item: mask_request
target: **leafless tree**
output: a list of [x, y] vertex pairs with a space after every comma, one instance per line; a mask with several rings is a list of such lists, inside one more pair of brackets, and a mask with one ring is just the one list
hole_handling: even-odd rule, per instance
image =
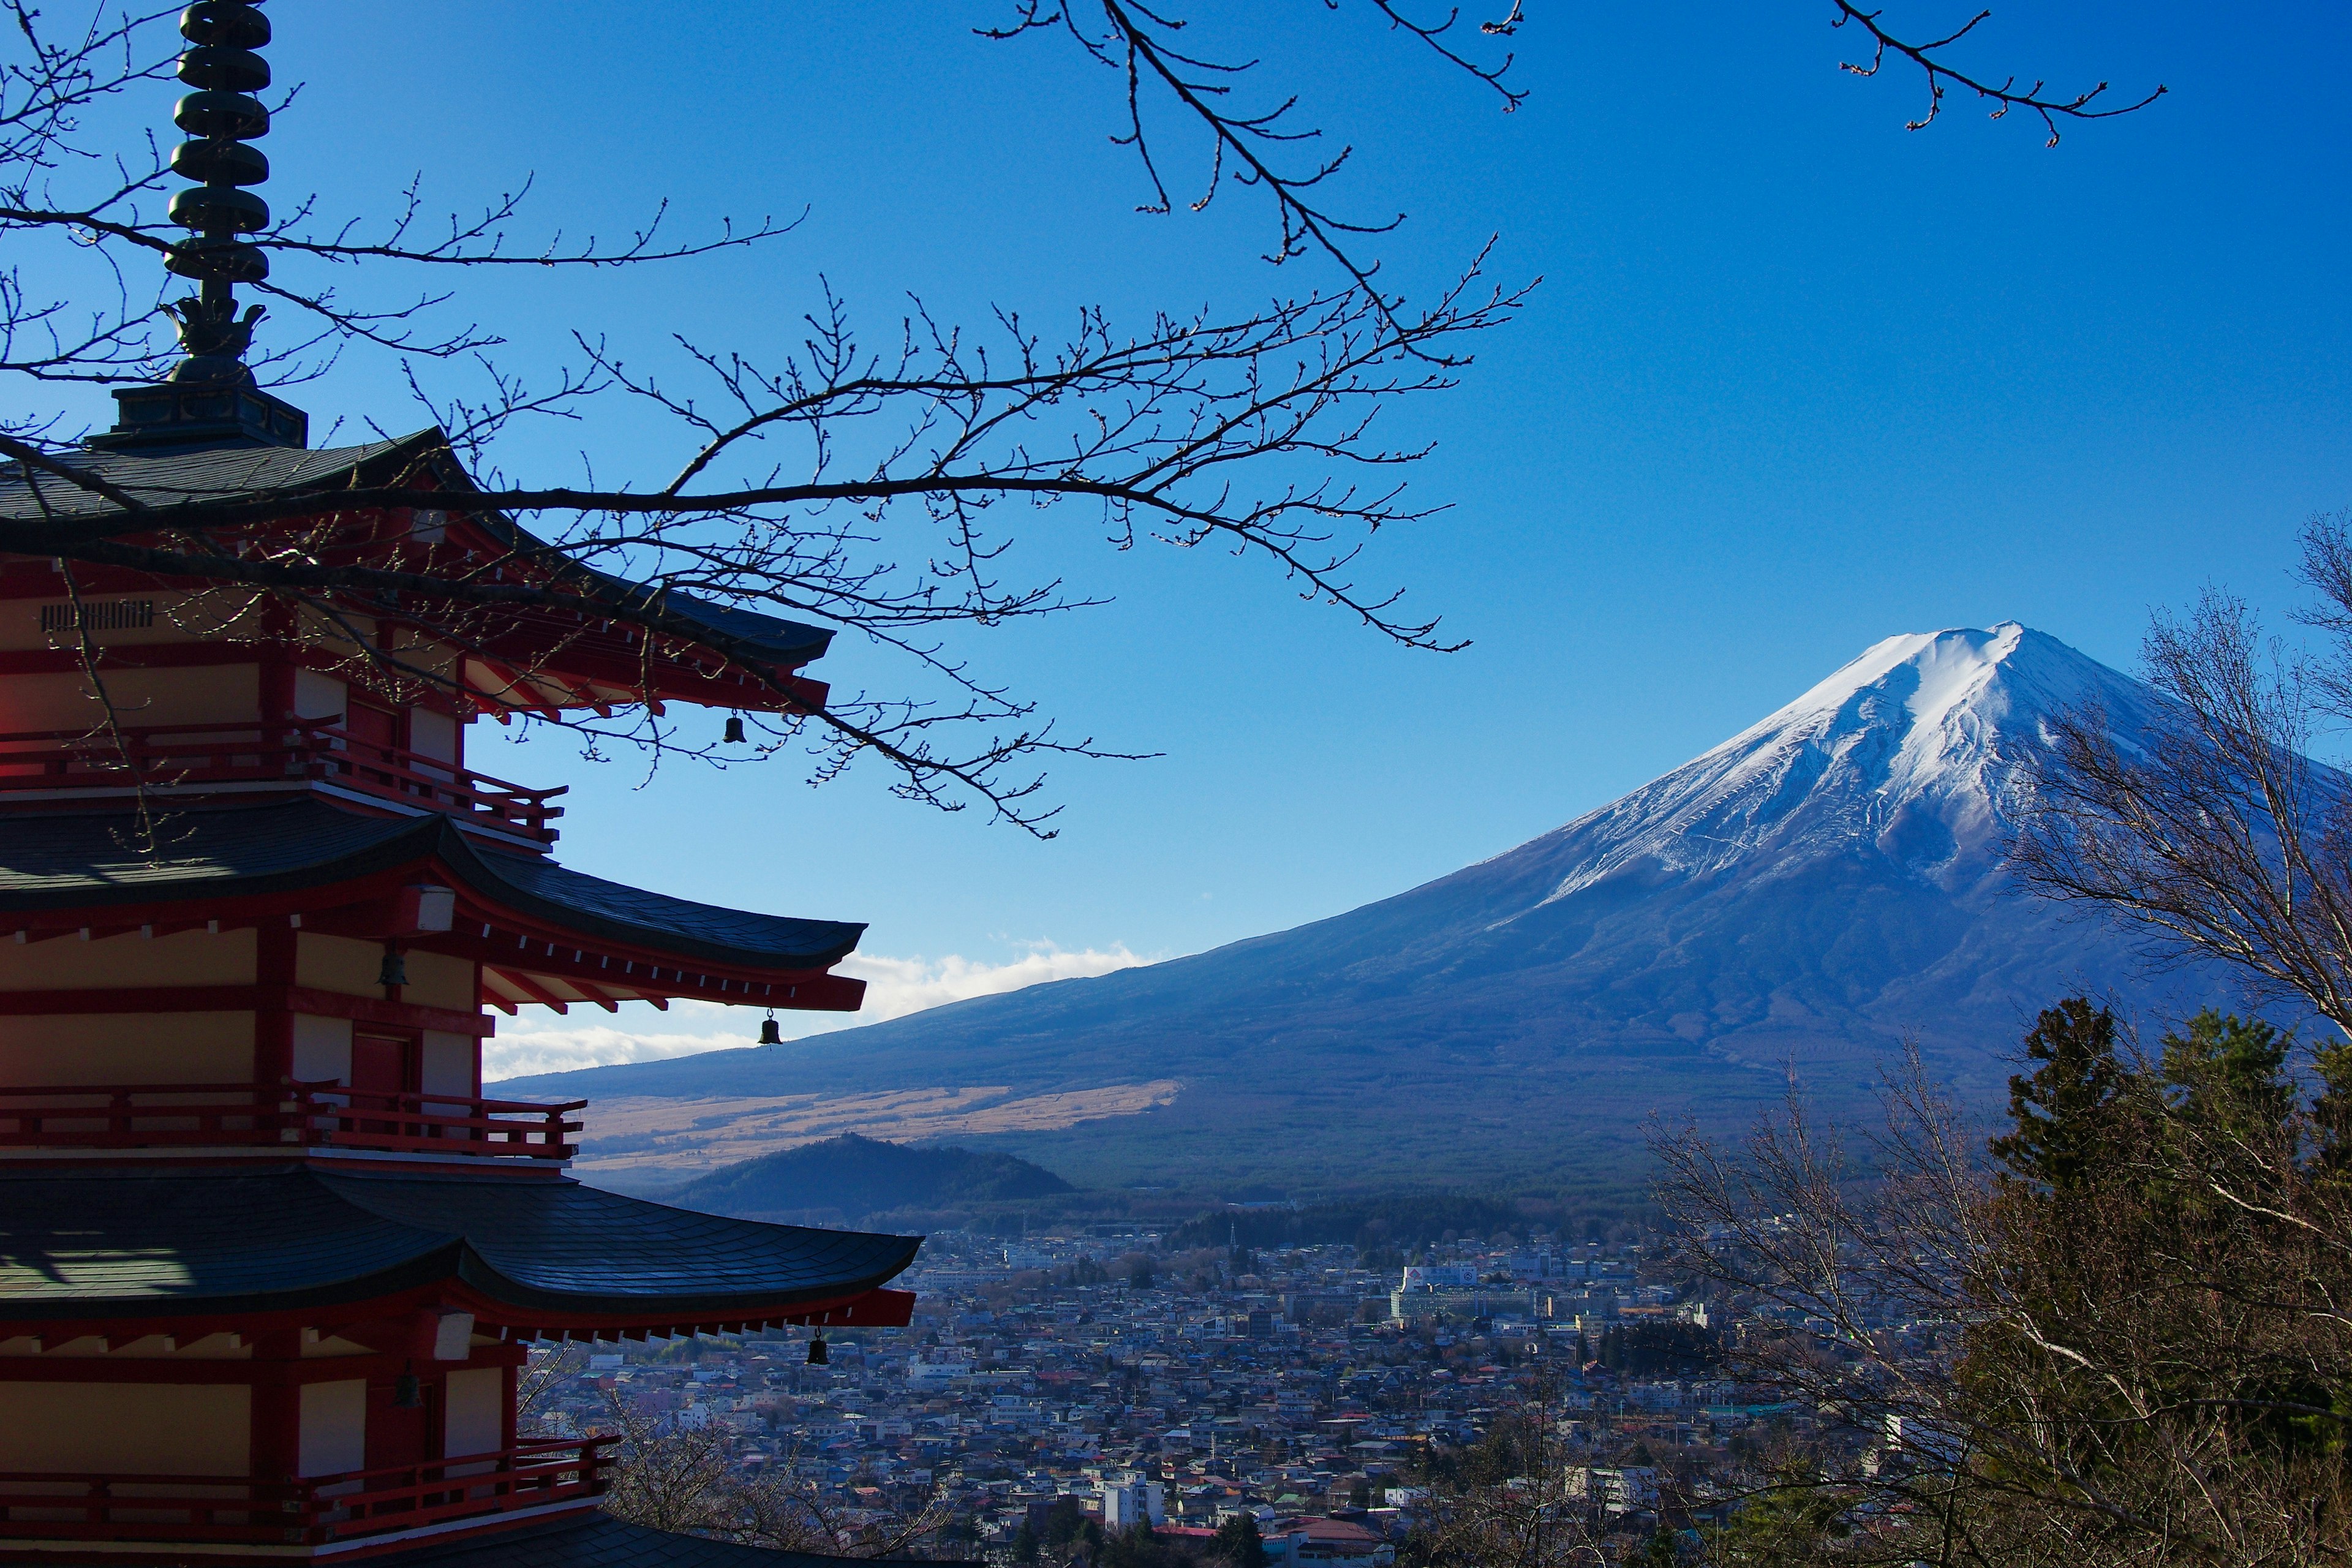
[[2244, 602], [2213, 589], [2185, 616], [2158, 614], [2143, 645], [2147, 677], [2161, 700], [2149, 722], [2118, 731], [2116, 718], [2095, 706], [2058, 717], [2036, 762], [2036, 805], [2018, 826], [2011, 862], [2032, 889], [2117, 920], [2148, 937], [2152, 952], [2169, 961], [2219, 961], [2232, 967], [2260, 997], [2292, 1000], [2352, 1034], [2352, 798], [2342, 775], [2311, 760], [2332, 729], [2352, 720], [2352, 537], [2342, 514], [2313, 519], [2305, 531], [2301, 574], [2320, 597], [2306, 617], [2321, 643], [2299, 649], [2269, 639]]
[[1478, 1444], [1426, 1475], [1428, 1497], [1421, 1508], [1422, 1520], [1399, 1559], [1412, 1568], [1460, 1564], [1469, 1568], [1600, 1568], [1608, 1562], [1591, 1500], [1570, 1489], [1570, 1452], [1562, 1436], [1563, 1415], [1556, 1380], [1538, 1374], [1518, 1383]]
[[563, 1342], [526, 1365], [517, 1382], [516, 1417], [519, 1430], [530, 1435], [554, 1436], [542, 1430], [541, 1406], [586, 1367], [588, 1352], [584, 1344], [574, 1342]]
[[2125, 115], [2147, 107], [2168, 91], [2162, 83], [2130, 102], [2107, 100], [2108, 81], [2072, 93], [2050, 91], [2043, 79], [2024, 83], [2013, 73], [1996, 81], [1990, 74], [1973, 73], [1952, 63], [1953, 50], [1991, 17], [1990, 10], [1979, 10], [1954, 28], [1932, 37], [1906, 41], [1885, 26], [1886, 7], [1866, 8], [1849, 0], [1832, 0], [1838, 13], [1833, 26], [1855, 26], [1873, 41], [1869, 62], [1844, 62], [1843, 69], [1862, 77], [1875, 77], [1892, 57], [1919, 70], [1928, 93], [1927, 107], [1919, 117], [1906, 123], [1906, 130], [1924, 130], [1939, 117], [1948, 93], [1957, 89], [1991, 106], [1988, 113], [1997, 121], [2020, 109], [2038, 118], [2047, 132], [2047, 146], [2055, 147], [2062, 138], [2060, 121], [2091, 121]]
[[[1685, 1258], [1739, 1304], [1737, 1372], [1822, 1415], [1825, 1429], [1811, 1469], [1760, 1478], [1752, 1497], [1769, 1504], [1801, 1499], [1815, 1547], [1843, 1562], [2011, 1564], [2338, 1564], [2352, 1557], [2340, 1392], [2352, 1384], [2347, 1206], [2320, 1115], [2308, 1108], [2265, 1118], [2220, 1114], [2154, 1064], [2132, 1058], [2086, 1178], [2058, 1191], [1994, 1170], [1981, 1138], [1911, 1057], [1885, 1088], [1885, 1123], [1869, 1135], [1814, 1123], [1799, 1095], [1734, 1150], [1686, 1130], [1654, 1138], [1664, 1207], [1680, 1230]], [[1727, 1563], [1742, 1559], [1736, 1531], [1718, 1553]]]
[[[416, 183], [365, 216], [299, 199], [248, 238], [274, 268], [254, 289], [295, 327], [252, 360], [268, 381], [299, 384], [349, 349], [397, 355], [442, 433], [362, 485], [158, 492], [91, 466], [62, 416], [33, 399], [0, 420], [0, 448], [24, 489], [0, 520], [0, 554], [55, 562], [69, 584], [133, 577], [205, 588], [204, 618], [226, 635], [272, 615], [313, 618], [348, 643], [355, 677], [394, 691], [453, 687], [496, 626], [520, 614], [620, 630], [643, 649], [736, 674], [767, 694], [755, 738], [730, 752], [668, 721], [646, 693], [593, 710], [507, 703], [499, 715], [574, 728], [592, 750], [615, 741], [730, 763], [805, 750], [820, 781], [866, 757], [888, 766], [900, 794], [951, 810], [976, 804], [1034, 833], [1052, 831], [1035, 766], [1053, 754], [1112, 754], [1090, 738], [1069, 736], [972, 661], [964, 632], [1095, 605], [1093, 589], [1016, 571], [1010, 520], [1035, 513], [1127, 550], [1149, 541], [1246, 555], [1381, 636], [1420, 649], [1460, 646], [1391, 591], [1358, 582], [1359, 552], [1373, 533], [1443, 510], [1406, 496], [1402, 479], [1427, 448], [1380, 436], [1396, 405], [1455, 386], [1480, 335], [1512, 319], [1526, 289], [1489, 283], [1475, 259], [1447, 287], [1416, 299], [1382, 282], [1373, 247], [1399, 220], [1352, 210], [1339, 177], [1349, 162], [1268, 78], [1245, 23], [1213, 47], [1181, 16], [1133, 0], [1012, 0], [986, 37], [1060, 38], [1108, 68], [1153, 211], [1171, 211], [1179, 166], [1204, 148], [1195, 210], [1232, 180], [1272, 208], [1271, 260], [1317, 264], [1328, 279], [1254, 310], [1170, 312], [1124, 325], [1090, 308], [1049, 329], [1009, 310], [973, 328], [936, 321], [919, 305], [865, 326], [828, 290], [796, 345], [684, 344], [677, 370], [648, 370], [586, 335], [551, 384], [527, 384], [487, 359], [498, 331], [450, 317], [443, 279], [467, 268], [672, 266], [777, 237], [793, 220], [763, 218], [672, 239], [658, 207], [618, 242], [517, 239], [526, 182], [478, 214], [436, 217]], [[0, 83], [0, 369], [26, 383], [151, 380], [167, 352], [154, 282], [184, 236], [162, 210], [172, 175], [162, 148], [96, 145], [89, 117], [129, 92], [162, 94], [174, 48], [163, 10], [95, 5], [58, 18], [21, 0], [5, 0], [12, 24]], [[608, 399], [655, 416], [677, 438], [669, 472], [563, 483], [502, 473], [492, 447], [519, 418], [571, 416]], [[879, 689], [818, 699], [715, 617], [678, 613], [681, 595], [811, 621], [862, 637], [895, 665]], [[1503, 41], [1523, 26], [1517, 7], [1478, 26], [1391, 0], [1331, 6], [1400, 35], [1416, 55], [1507, 110], [1520, 100]], [[1836, 18], [1924, 71], [1935, 101], [1954, 86], [2056, 120], [2106, 115], [2096, 89], [2070, 99], [1965, 72], [1950, 61], [1976, 25], [1917, 44], [1840, 0]], [[385, 519], [447, 510], [530, 523], [488, 561], [387, 546]], [[488, 391], [471, 398], [444, 391], [458, 364], [480, 364]], [[41, 293], [32, 278], [76, 277], [66, 293]], [[35, 246], [58, 265], [28, 270]]]
[[619, 1438], [614, 1475], [604, 1507], [617, 1517], [652, 1528], [774, 1549], [845, 1557], [899, 1558], [928, 1556], [952, 1513], [935, 1491], [915, 1509], [852, 1510], [831, 1503], [814, 1483], [800, 1476], [793, 1451], [749, 1473], [737, 1461], [735, 1434], [716, 1420], [693, 1425], [637, 1411], [608, 1391], [608, 1420]]

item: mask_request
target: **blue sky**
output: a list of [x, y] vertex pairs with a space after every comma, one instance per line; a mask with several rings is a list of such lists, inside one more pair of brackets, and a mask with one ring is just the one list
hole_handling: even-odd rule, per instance
[[[1391, 649], [1255, 568], [1209, 553], [1107, 552], [1080, 516], [1033, 524], [1023, 558], [1118, 595], [1105, 610], [975, 638], [971, 651], [1078, 731], [1160, 760], [1058, 767], [1056, 841], [893, 801], [877, 769], [814, 792], [781, 767], [713, 774], [583, 763], [551, 739], [477, 755], [493, 772], [574, 784], [565, 858], [583, 868], [728, 904], [872, 921], [867, 946], [922, 992], [1015, 960], [1086, 968], [1085, 953], [1176, 954], [1342, 910], [1513, 846], [1685, 761], [1888, 634], [2015, 617], [2127, 668], [2147, 612], [2218, 581], [2278, 609], [2299, 520], [2352, 503], [2346, 107], [2335, 79], [2352, 31], [2344, 7], [2021, 3], [2000, 6], [1971, 61], [2070, 83], [2169, 84], [2164, 101], [2132, 118], [2071, 129], [2059, 149], [1963, 101], [1915, 134], [1916, 79], [1841, 75], [1855, 47], [1821, 5], [1530, 7], [1514, 79], [1532, 95], [1514, 116], [1342, 5], [1265, 0], [1199, 12], [1211, 46], [1246, 18], [1266, 79], [1358, 149], [1344, 202], [1412, 216], [1379, 247], [1398, 286], [1424, 293], [1494, 233], [1497, 277], [1545, 282], [1457, 392], [1403, 420], [1439, 448], [1416, 484], [1450, 512], [1378, 542], [1364, 575], [1400, 584], [1475, 646], [1448, 658]], [[731, 346], [785, 342], [824, 275], [856, 307], [889, 320], [911, 289], [948, 317], [1242, 302], [1325, 278], [1263, 266], [1267, 215], [1231, 187], [1205, 215], [1141, 216], [1139, 174], [1117, 147], [1117, 81], [1057, 42], [986, 43], [969, 32], [1002, 5], [346, 4], [277, 8], [278, 77], [309, 84], [270, 142], [274, 203], [316, 188], [327, 211], [371, 212], [418, 169], [435, 206], [461, 207], [535, 174], [526, 224], [617, 233], [667, 195], [682, 234], [721, 215], [809, 214], [793, 236], [760, 251], [666, 270], [459, 277], [463, 309], [507, 335], [506, 363], [543, 374], [581, 327], [656, 364], [670, 331]], [[665, 432], [621, 419], [518, 433], [500, 452], [509, 472], [654, 473], [676, 456]], [[315, 416], [417, 425], [387, 365], [360, 355], [298, 396]], [[851, 688], [883, 668], [845, 640], [823, 673]], [[1923, 29], [1964, 12], [1919, 3], [1888, 12]]]

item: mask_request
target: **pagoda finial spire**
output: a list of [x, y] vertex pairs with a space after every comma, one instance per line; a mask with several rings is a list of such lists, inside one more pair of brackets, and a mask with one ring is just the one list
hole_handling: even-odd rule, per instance
[[252, 386], [253, 375], [242, 361], [265, 307], [253, 304], [238, 318], [233, 286], [260, 282], [269, 272], [267, 252], [240, 237], [266, 228], [270, 217], [265, 200], [249, 189], [268, 178], [268, 157], [247, 143], [268, 133], [269, 111], [254, 95], [271, 83], [269, 66], [257, 51], [271, 38], [270, 22], [255, 5], [243, 0], [194, 0], [180, 16], [179, 29], [190, 46], [178, 58], [176, 74], [192, 89], [175, 104], [173, 122], [192, 138], [173, 149], [172, 172], [203, 184], [174, 194], [166, 211], [173, 221], [196, 232], [195, 237], [171, 247], [166, 266], [173, 273], [199, 281], [200, 294], [168, 304], [185, 358], [170, 373], [172, 382]]
[[248, 143], [268, 133], [270, 112], [254, 94], [270, 86], [271, 69], [257, 50], [270, 41], [271, 25], [253, 0], [194, 0], [178, 18], [187, 46], [177, 58], [176, 75], [190, 89], [174, 104], [173, 121], [190, 138], [173, 148], [169, 166], [173, 173], [200, 184], [177, 191], [168, 202], [168, 218], [194, 233], [168, 247], [166, 265], [171, 273], [196, 281], [199, 292], [167, 303], [184, 355], [162, 383], [115, 389], [120, 416], [113, 429], [85, 437], [88, 446], [112, 449], [258, 445], [306, 447], [309, 417], [300, 409], [258, 386], [245, 359], [265, 308], [257, 302], [239, 314], [235, 285], [257, 285], [269, 276], [268, 253], [247, 237], [269, 227], [269, 207], [251, 188], [269, 177], [268, 157]]

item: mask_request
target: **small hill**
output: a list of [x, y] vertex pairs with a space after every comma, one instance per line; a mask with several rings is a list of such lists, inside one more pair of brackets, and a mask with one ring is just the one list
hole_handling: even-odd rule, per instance
[[945, 1147], [915, 1147], [847, 1134], [719, 1169], [666, 1195], [684, 1207], [738, 1215], [857, 1222], [871, 1215], [900, 1210], [941, 1211], [975, 1205], [1053, 1196], [1076, 1190], [1050, 1171], [1012, 1155]]

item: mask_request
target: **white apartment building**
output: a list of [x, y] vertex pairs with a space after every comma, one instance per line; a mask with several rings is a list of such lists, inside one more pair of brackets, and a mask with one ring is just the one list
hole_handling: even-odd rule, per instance
[[1567, 1472], [1567, 1494], [1571, 1500], [1582, 1500], [1612, 1517], [1658, 1507], [1657, 1470], [1652, 1467], [1570, 1467]]
[[1165, 1497], [1162, 1483], [1129, 1470], [1103, 1479], [1099, 1488], [1104, 1528], [1113, 1530], [1129, 1528], [1138, 1524], [1160, 1525], [1166, 1522]]

